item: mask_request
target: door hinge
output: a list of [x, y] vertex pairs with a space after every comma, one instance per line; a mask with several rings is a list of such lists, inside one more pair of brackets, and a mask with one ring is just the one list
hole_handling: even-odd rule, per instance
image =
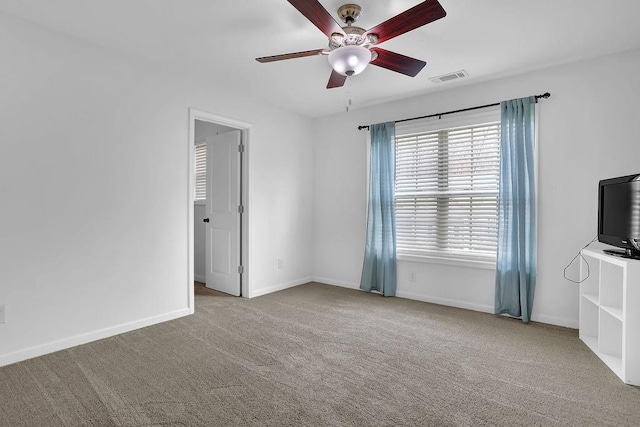
[[244, 214], [244, 207], [243, 205], [239, 205], [238, 208], [238, 213], [242, 214], [243, 212]]
[[238, 274], [244, 274], [244, 266], [240, 265], [239, 267], [238, 265]]
[[244, 144], [240, 143], [238, 146], [238, 151], [241, 153], [245, 152], [244, 151]]

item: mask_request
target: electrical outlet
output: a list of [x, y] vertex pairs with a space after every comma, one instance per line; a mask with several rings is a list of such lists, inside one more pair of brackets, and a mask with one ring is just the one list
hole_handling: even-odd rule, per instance
[[278, 258], [277, 263], [278, 269], [283, 269], [284, 267], [283, 259], [282, 258]]
[[6, 323], [6, 307], [4, 304], [0, 304], [0, 324], [2, 324]]
[[416, 275], [415, 271], [411, 271], [409, 277], [409, 281], [412, 282], [416, 282]]

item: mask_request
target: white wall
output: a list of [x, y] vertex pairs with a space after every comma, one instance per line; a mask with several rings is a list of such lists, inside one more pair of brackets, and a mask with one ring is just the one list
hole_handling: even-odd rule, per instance
[[[325, 282], [356, 288], [359, 284], [364, 246], [366, 208], [365, 204], [366, 132], [356, 130], [358, 125], [389, 121], [496, 102], [550, 91], [552, 97], [539, 103], [539, 259], [538, 278], [532, 320], [573, 327], [578, 325], [578, 286], [563, 279], [563, 269], [579, 250], [596, 235], [598, 181], [604, 178], [640, 172], [640, 145], [637, 128], [638, 115], [636, 105], [640, 95], [640, 83], [626, 72], [640, 67], [640, 50], [497, 80], [474, 84], [322, 118], [315, 120], [314, 145], [315, 176], [314, 183], [314, 277]], [[492, 312], [494, 301], [494, 271], [433, 264], [398, 262], [398, 295], [418, 299]], [[409, 283], [410, 270], [416, 271], [416, 283]]]
[[[293, 113], [283, 112], [242, 94], [165, 73], [152, 64], [134, 60], [0, 13], [0, 202], [0, 304], [6, 304], [7, 324], [0, 324], [0, 365], [182, 315], [188, 313], [188, 180], [188, 107], [253, 124], [250, 133], [250, 191], [248, 203], [250, 214], [250, 286], [254, 295], [306, 281], [311, 271], [312, 199], [312, 145], [308, 138], [311, 122]], [[286, 258], [285, 269], [277, 270], [276, 253]]]

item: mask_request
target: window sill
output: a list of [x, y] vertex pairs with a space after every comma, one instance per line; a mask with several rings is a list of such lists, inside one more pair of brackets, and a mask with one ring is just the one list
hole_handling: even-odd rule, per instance
[[407, 255], [397, 255], [397, 260], [400, 261], [411, 262], [428, 263], [448, 265], [458, 266], [462, 267], [495, 270], [496, 267], [495, 260], [482, 260], [462, 259], [450, 257], [429, 256]]

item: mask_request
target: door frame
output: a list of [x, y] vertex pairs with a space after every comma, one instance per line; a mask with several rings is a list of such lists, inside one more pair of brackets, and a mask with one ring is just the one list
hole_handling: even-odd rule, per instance
[[241, 251], [241, 262], [244, 268], [241, 278], [241, 296], [246, 297], [251, 296], [250, 275], [250, 250], [249, 239], [250, 233], [249, 220], [251, 212], [250, 208], [251, 188], [249, 160], [250, 156], [250, 129], [252, 125], [248, 123], [189, 107], [189, 131], [187, 148], [188, 158], [188, 208], [187, 212], [188, 240], [187, 256], [188, 268], [188, 282], [187, 291], [189, 311], [192, 315], [195, 311], [194, 296], [194, 195], [195, 181], [194, 171], [195, 141], [195, 124], [197, 120], [218, 124], [236, 129], [241, 132], [241, 141], [244, 146], [244, 151], [241, 157], [241, 175], [240, 202], [244, 207], [241, 223], [240, 241]]

